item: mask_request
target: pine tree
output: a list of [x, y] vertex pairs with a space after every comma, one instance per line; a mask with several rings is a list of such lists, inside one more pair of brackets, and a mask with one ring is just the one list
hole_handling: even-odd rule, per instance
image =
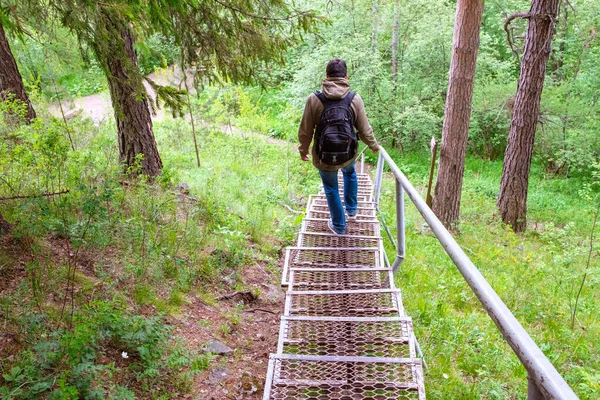
[[2, 19], [0, 19], [0, 101], [8, 99], [22, 101], [26, 106], [26, 111], [25, 118], [28, 124], [36, 117], [36, 113], [26, 92], [23, 83], [22, 77], [19, 71], [14, 57], [10, 48], [8, 40], [3, 26]]
[[[138, 66], [134, 47], [136, 40], [159, 32], [182, 48], [183, 64], [196, 66], [195, 84], [222, 80], [249, 83], [257, 80], [257, 72], [268, 62], [283, 62], [282, 52], [305, 32], [313, 28], [317, 20], [312, 12], [299, 12], [280, 0], [210, 0], [175, 2], [164, 0], [146, 0], [90, 2], [83, 0], [50, 0], [51, 9], [57, 18], [94, 52], [108, 79], [118, 130], [120, 159], [127, 167], [131, 167], [142, 156], [141, 167], [143, 173], [154, 176], [160, 172], [162, 165], [154, 137], [149, 109], [155, 107], [143, 86], [144, 79]], [[163, 102], [173, 109], [174, 114], [182, 115], [185, 102], [185, 91], [160, 86], [148, 81], [157, 92], [158, 102]]]
[[452, 227], [459, 217], [462, 185], [473, 90], [477, 55], [479, 46], [479, 35], [483, 10], [483, 0], [458, 0], [454, 30], [453, 47], [449, 78], [449, 85], [444, 118], [438, 174], [434, 193], [433, 210], [440, 220], [448, 227]]
[[536, 127], [538, 122], [540, 103], [548, 58], [550, 53], [552, 37], [559, 4], [559, 0], [533, 0], [530, 11], [526, 13], [514, 13], [507, 20], [507, 25], [513, 19], [519, 17], [528, 18], [528, 23], [517, 91], [515, 99], [507, 147], [505, 154], [501, 184], [497, 202], [497, 206], [504, 223], [509, 224], [515, 232], [523, 232], [526, 228], [526, 217], [528, 184]]

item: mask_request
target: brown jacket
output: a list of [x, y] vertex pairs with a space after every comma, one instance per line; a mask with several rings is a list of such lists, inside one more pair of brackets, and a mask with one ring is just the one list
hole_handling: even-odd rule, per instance
[[[307, 99], [303, 115], [298, 132], [298, 137], [300, 144], [298, 148], [301, 156], [306, 156], [309, 151], [309, 147], [312, 141], [324, 107], [316, 95], [313, 92]], [[373, 150], [378, 149], [378, 144], [373, 134], [372, 128], [368, 122], [363, 101], [357, 93], [352, 101], [351, 106], [355, 116], [355, 126], [358, 132], [359, 139], [363, 141], [367, 146]], [[326, 78], [322, 83], [322, 90], [326, 97], [332, 99], [341, 99], [345, 97], [349, 91], [349, 81], [345, 78]], [[351, 160], [341, 165], [333, 166], [322, 163], [316, 154], [315, 146], [313, 144], [311, 153], [313, 165], [317, 168], [323, 170], [336, 170], [344, 167], [350, 164], [354, 160]]]

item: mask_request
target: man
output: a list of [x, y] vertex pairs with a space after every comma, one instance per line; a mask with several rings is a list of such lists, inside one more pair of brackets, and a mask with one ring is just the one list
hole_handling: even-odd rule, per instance
[[344, 200], [346, 212], [349, 220], [354, 219], [357, 213], [357, 201], [358, 183], [354, 165], [358, 153], [355, 148], [348, 150], [350, 159], [340, 164], [336, 162], [338, 154], [342, 160], [345, 154], [339, 153], [329, 153], [323, 151], [322, 137], [329, 129], [328, 125], [332, 119], [321, 119], [324, 109], [327, 114], [331, 108], [337, 108], [343, 115], [345, 106], [351, 119], [351, 124], [349, 128], [356, 138], [354, 127], [358, 132], [358, 137], [375, 153], [379, 152], [379, 147], [367, 118], [363, 102], [359, 95], [350, 91], [345, 61], [335, 58], [328, 63], [326, 69], [326, 78], [322, 83], [322, 91], [311, 94], [307, 99], [298, 134], [300, 158], [304, 161], [309, 161], [308, 153], [311, 142], [315, 139], [311, 152], [313, 164], [319, 171], [322, 180], [331, 218], [328, 222], [329, 229], [336, 234], [344, 234], [346, 230], [346, 219], [338, 188], [338, 169], [342, 169], [344, 186]]

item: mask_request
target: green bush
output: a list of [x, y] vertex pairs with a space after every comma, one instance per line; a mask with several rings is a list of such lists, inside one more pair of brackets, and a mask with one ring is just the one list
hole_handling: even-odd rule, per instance
[[[158, 379], [165, 381], [176, 379], [169, 370], [191, 365], [194, 360], [194, 355], [182, 350], [169, 339], [173, 329], [163, 324], [161, 317], [144, 317], [130, 314], [119, 301], [94, 301], [77, 312], [74, 318], [72, 331], [55, 330], [49, 339], [39, 341], [28, 351], [21, 354], [19, 359], [3, 375], [4, 385], [0, 387], [0, 394], [12, 399], [26, 399], [42, 395], [51, 399], [82, 398], [86, 399], [122, 398], [135, 398], [134, 392], [105, 378], [124, 372], [134, 378], [144, 391], [151, 391]], [[203, 369], [208, 365], [196, 363], [195, 371]], [[126, 365], [116, 367], [120, 360]]]

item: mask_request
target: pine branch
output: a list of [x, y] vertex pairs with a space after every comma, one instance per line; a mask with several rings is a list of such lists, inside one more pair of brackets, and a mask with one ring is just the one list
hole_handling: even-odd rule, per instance
[[174, 118], [184, 116], [184, 108], [186, 104], [185, 97], [188, 91], [184, 90], [181, 90], [171, 86], [163, 86], [158, 84], [148, 77], [143, 78], [148, 82], [157, 95], [153, 105], [159, 108], [161, 100], [172, 112]]
[[262, 16], [246, 11], [227, 3], [223, 2], [219, 0], [213, 0], [213, 1], [226, 8], [233, 11], [243, 15], [249, 18], [256, 19], [264, 21], [288, 21], [299, 18], [304, 17], [311, 17], [315, 15], [311, 11], [297, 12], [299, 13], [289, 15], [285, 17], [272, 17]]

